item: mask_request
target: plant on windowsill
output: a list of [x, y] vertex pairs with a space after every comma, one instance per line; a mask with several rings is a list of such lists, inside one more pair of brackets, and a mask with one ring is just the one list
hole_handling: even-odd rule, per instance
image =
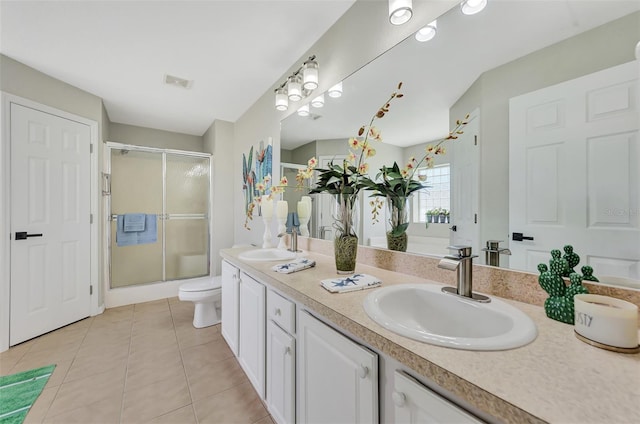
[[[406, 251], [408, 240], [406, 232], [409, 226], [409, 200], [414, 192], [429, 187], [425, 184], [426, 176], [415, 174], [423, 163], [429, 168], [433, 167], [435, 155], [445, 154], [445, 149], [442, 145], [448, 140], [456, 140], [468, 122], [469, 114], [462, 120], [457, 120], [455, 126], [448, 135], [435, 144], [429, 144], [426, 148], [424, 156], [419, 160], [412, 156], [402, 170], [395, 161], [391, 167], [383, 166], [374, 181], [365, 176], [362, 180], [362, 184], [369, 190], [373, 191], [372, 197], [376, 198], [371, 202], [373, 219], [375, 223], [383, 202], [376, 197], [385, 197], [388, 209], [387, 231], [386, 232], [388, 250]], [[431, 211], [436, 216], [442, 215], [442, 219], [435, 222], [444, 222], [444, 210]]]

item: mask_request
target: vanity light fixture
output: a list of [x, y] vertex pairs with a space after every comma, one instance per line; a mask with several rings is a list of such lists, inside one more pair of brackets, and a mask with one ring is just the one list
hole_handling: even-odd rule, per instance
[[289, 100], [296, 102], [302, 99], [302, 86], [298, 75], [293, 75], [288, 77], [286, 88]]
[[417, 31], [415, 35], [416, 40], [421, 42], [425, 42], [430, 40], [434, 38], [436, 34], [437, 30], [437, 20], [434, 21]]
[[282, 111], [286, 111], [288, 108], [288, 97], [286, 91], [284, 87], [280, 87], [275, 90], [275, 106], [277, 110]]
[[311, 104], [312, 107], [317, 108], [322, 108], [324, 105], [325, 100], [324, 98], [324, 94], [320, 94], [320, 95], [312, 99]]
[[481, 11], [486, 7], [488, 0], [463, 0], [461, 4], [461, 9], [463, 14], [468, 15], [472, 15], [477, 13]]
[[314, 59], [310, 58], [304, 62], [302, 72], [303, 88], [309, 90], [313, 90], [317, 88], [319, 80], [318, 79], [318, 63]]
[[341, 97], [343, 90], [343, 88], [342, 81], [335, 85], [330, 88], [327, 92], [328, 95], [333, 98], [337, 98]]
[[275, 90], [275, 106], [278, 111], [286, 111], [288, 108], [289, 101], [294, 102], [300, 101], [310, 95], [314, 89], [318, 87], [319, 81], [318, 63], [315, 55], [312, 55], [293, 73], [279, 86]]
[[391, 24], [395, 25], [399, 25], [403, 24], [407, 22], [411, 19], [412, 15], [412, 0], [389, 0], [389, 19]]
[[310, 115], [310, 109], [309, 104], [305, 104], [298, 109], [297, 114], [302, 117], [306, 117]]

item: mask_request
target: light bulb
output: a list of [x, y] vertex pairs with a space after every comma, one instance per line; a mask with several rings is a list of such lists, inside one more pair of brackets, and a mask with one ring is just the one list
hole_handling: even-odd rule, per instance
[[292, 101], [298, 101], [302, 99], [302, 89], [300, 81], [297, 76], [291, 76], [288, 78], [287, 87], [288, 99]]
[[421, 42], [425, 42], [430, 40], [434, 38], [436, 34], [437, 30], [437, 20], [434, 21], [417, 31], [415, 35], [416, 40]]
[[324, 106], [324, 102], [325, 102], [324, 98], [324, 94], [321, 94], [313, 99], [311, 102], [311, 106], [315, 108], [320, 108]]
[[411, 19], [412, 15], [412, 0], [389, 0], [389, 19], [391, 24], [395, 25], [399, 25], [403, 24], [407, 22]]
[[297, 113], [299, 116], [306, 117], [310, 115], [310, 111], [309, 104], [305, 104], [298, 109]]
[[284, 88], [283, 89], [282, 87], [275, 90], [275, 106], [277, 110], [282, 111], [286, 111], [288, 108], [288, 99], [287, 94]]
[[461, 4], [461, 9], [463, 14], [468, 15], [472, 15], [477, 13], [483, 10], [486, 6], [488, 0], [464, 0]]
[[317, 88], [319, 79], [318, 67], [318, 63], [314, 60], [310, 59], [304, 63], [302, 72], [303, 78], [303, 85], [304, 89], [309, 90], [313, 90]]
[[327, 93], [330, 97], [335, 98], [341, 97], [343, 89], [342, 82], [340, 82], [330, 88]]

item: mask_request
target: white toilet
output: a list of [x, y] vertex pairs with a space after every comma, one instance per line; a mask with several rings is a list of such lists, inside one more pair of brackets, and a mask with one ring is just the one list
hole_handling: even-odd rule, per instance
[[179, 292], [178, 296], [181, 301], [189, 301], [194, 302], [195, 306], [193, 326], [197, 328], [201, 328], [214, 325], [220, 323], [221, 291], [221, 276], [208, 276], [190, 280], [179, 287]]

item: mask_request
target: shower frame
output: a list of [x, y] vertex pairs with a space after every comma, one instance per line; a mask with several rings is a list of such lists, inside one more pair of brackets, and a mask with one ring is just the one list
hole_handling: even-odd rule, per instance
[[[105, 223], [104, 230], [105, 238], [104, 245], [106, 249], [105, 262], [105, 274], [108, 290], [115, 290], [179, 280], [181, 278], [167, 280], [166, 241], [166, 221], [173, 219], [206, 219], [208, 232], [207, 237], [207, 245], [208, 273], [211, 273], [211, 231], [212, 221], [211, 217], [212, 203], [212, 176], [213, 172], [212, 155], [208, 153], [151, 147], [127, 144], [117, 142], [107, 141], [104, 167], [104, 171], [101, 176], [102, 194], [104, 199]], [[162, 214], [158, 214], [162, 227], [162, 280], [113, 288], [111, 272], [112, 260], [112, 247], [111, 222], [117, 219], [117, 215], [111, 213], [111, 162], [112, 150], [123, 150], [162, 154]], [[166, 193], [166, 182], [167, 174], [166, 163], [167, 155], [175, 155], [204, 158], [209, 158], [207, 214], [167, 214]]]

